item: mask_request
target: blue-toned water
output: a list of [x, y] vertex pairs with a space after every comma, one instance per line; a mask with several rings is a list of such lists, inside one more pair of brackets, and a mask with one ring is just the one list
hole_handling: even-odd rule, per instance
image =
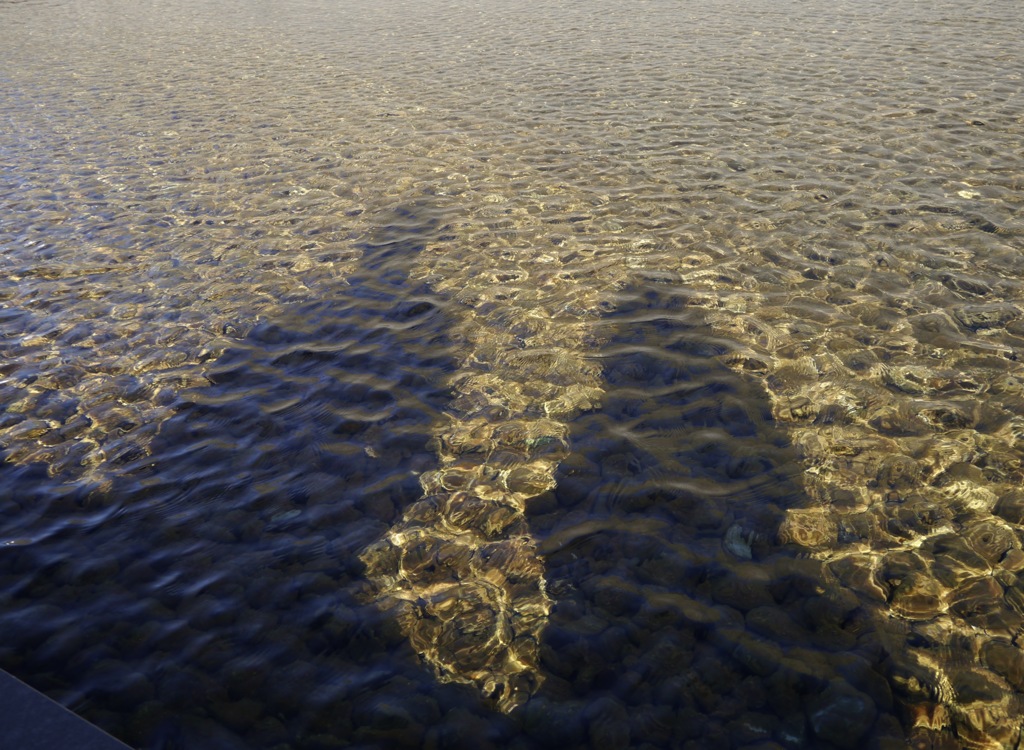
[[1022, 741], [1024, 586], [1024, 150], [1024, 17], [1013, 2], [678, 2], [501, 4], [486, 2], [38, 2], [0, 3], [0, 666], [136, 747], [189, 750], [380, 747], [479, 748], [1016, 748]]

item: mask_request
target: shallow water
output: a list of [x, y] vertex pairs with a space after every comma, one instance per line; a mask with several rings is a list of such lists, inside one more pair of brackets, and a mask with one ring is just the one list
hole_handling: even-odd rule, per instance
[[1016, 747], [1021, 740], [1024, 666], [1017, 638], [1024, 621], [1024, 150], [1024, 17], [1013, 2], [547, 3], [521, 7], [488, 3], [0, 2], [0, 634], [0, 665], [138, 748], [523, 747]]

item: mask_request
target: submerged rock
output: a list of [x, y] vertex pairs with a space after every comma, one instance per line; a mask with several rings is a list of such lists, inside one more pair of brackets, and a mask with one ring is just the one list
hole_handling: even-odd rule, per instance
[[785, 544], [791, 543], [807, 548], [818, 548], [825, 547], [836, 542], [837, 532], [834, 521], [823, 509], [810, 508], [789, 510], [779, 528], [778, 535], [780, 543]]
[[862, 746], [862, 740], [875, 723], [878, 712], [873, 700], [868, 696], [852, 688], [844, 682], [831, 682], [821, 695], [812, 697], [807, 703], [807, 717], [815, 736], [824, 741], [842, 748], [857, 748]]

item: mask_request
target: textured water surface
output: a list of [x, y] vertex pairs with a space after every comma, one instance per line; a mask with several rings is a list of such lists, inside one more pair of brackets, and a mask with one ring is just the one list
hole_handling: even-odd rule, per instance
[[1024, 363], [1024, 17], [1014, 2], [678, 2], [501, 4], [490, 2], [79, 3], [41, 0], [0, 4], [0, 666], [133, 745], [161, 749], [400, 747], [805, 748], [1017, 748], [1024, 739]]

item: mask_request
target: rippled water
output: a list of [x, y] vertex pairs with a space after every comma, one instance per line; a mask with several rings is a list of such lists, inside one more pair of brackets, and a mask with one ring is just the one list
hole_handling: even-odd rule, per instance
[[0, 665], [138, 748], [568, 747], [1017, 748], [1024, 706], [1024, 363], [1024, 16], [1015, 2], [679, 2], [498, 4], [490, 2], [26, 2], [0, 2], [0, 634]]

